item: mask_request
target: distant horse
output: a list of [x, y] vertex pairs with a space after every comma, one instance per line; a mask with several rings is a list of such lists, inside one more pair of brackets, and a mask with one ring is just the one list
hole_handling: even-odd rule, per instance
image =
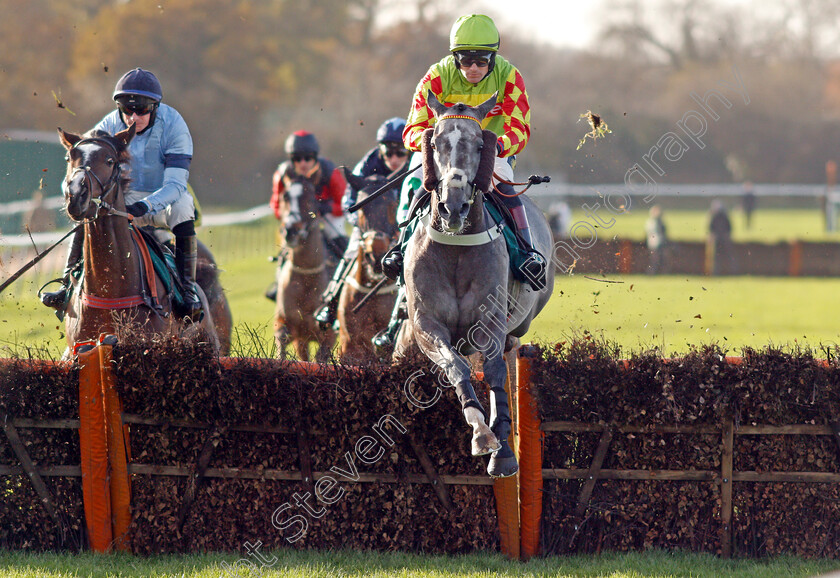
[[321, 296], [329, 281], [330, 275], [327, 259], [327, 250], [321, 226], [321, 221], [315, 187], [309, 180], [301, 178], [289, 181], [279, 200], [279, 208], [281, 227], [287, 253], [287, 257], [281, 261], [276, 273], [277, 289], [274, 326], [278, 357], [286, 358], [286, 347], [291, 343], [299, 360], [306, 361], [310, 360], [309, 343], [315, 341], [319, 347], [315, 358], [320, 362], [329, 361], [335, 340], [335, 332], [331, 329], [320, 331], [313, 314], [321, 304]]
[[[414, 344], [443, 371], [459, 398], [466, 421], [473, 429], [471, 451], [474, 456], [492, 453], [487, 470], [492, 477], [512, 476], [519, 468], [509, 444], [510, 416], [505, 382], [507, 374], [503, 352], [513, 347], [549, 299], [553, 289], [553, 264], [548, 260], [547, 285], [538, 292], [512, 278], [506, 242], [484, 208], [495, 156], [496, 135], [481, 128], [480, 122], [496, 104], [496, 95], [476, 107], [458, 104], [446, 108], [430, 91], [426, 99], [436, 118], [435, 127], [424, 134], [424, 189], [431, 191], [430, 209], [417, 227], [406, 248], [404, 269], [408, 314], [395, 349], [395, 358], [401, 357]], [[491, 412], [488, 426], [485, 422], [487, 416], [470, 383], [470, 366], [464, 356], [478, 351], [484, 355], [484, 377], [490, 387]], [[551, 231], [541, 211], [527, 198], [523, 197], [535, 249], [550, 256], [552, 247]]]
[[65, 314], [66, 336], [71, 349], [76, 342], [96, 339], [101, 333], [118, 333], [118, 329], [129, 326], [147, 334], [203, 329], [221, 354], [228, 354], [232, 321], [224, 293], [219, 283], [215, 264], [205, 247], [198, 265], [199, 285], [197, 289], [205, 313], [203, 321], [197, 327], [191, 323], [186, 328], [182, 319], [173, 312], [172, 299], [163, 282], [152, 267], [146, 243], [140, 234], [130, 223], [130, 216], [125, 211], [124, 193], [130, 180], [122, 171], [122, 164], [130, 161], [128, 144], [134, 136], [134, 125], [112, 136], [103, 131], [93, 131], [83, 136], [58, 129], [61, 142], [67, 150], [67, 171], [63, 184], [66, 211], [71, 220], [84, 225], [83, 272], [80, 280], [74, 280], [73, 294]]
[[[358, 252], [345, 281], [339, 303], [338, 316], [340, 326], [339, 339], [339, 356], [343, 362], [356, 364], [378, 359], [370, 340], [377, 332], [387, 326], [396, 297], [397, 287], [394, 282], [388, 282], [355, 313], [352, 311], [384, 277], [381, 266], [381, 259], [394, 242], [398, 232], [396, 217], [398, 203], [399, 187], [395, 186], [367, 204], [358, 211], [358, 226], [361, 236]], [[357, 203], [367, 198], [369, 194], [380, 189], [388, 180], [385, 176], [375, 175], [365, 178], [359, 177], [345, 170], [347, 181], [358, 193]]]

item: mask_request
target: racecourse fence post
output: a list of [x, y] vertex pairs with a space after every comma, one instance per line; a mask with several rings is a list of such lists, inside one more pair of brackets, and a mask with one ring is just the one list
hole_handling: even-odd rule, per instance
[[[520, 560], [520, 515], [518, 490], [519, 486], [519, 477], [518, 472], [516, 475], [495, 479], [493, 485], [497, 509], [497, 516], [500, 534], [500, 544], [502, 553], [514, 560]], [[509, 407], [512, 407], [512, 384], [509, 370], [506, 385]], [[515, 449], [514, 430], [512, 427], [508, 440], [511, 447]], [[506, 363], [510, 360], [506, 359]]]
[[789, 263], [788, 272], [789, 276], [796, 277], [800, 276], [802, 271], [802, 261], [803, 245], [801, 240], [796, 239], [789, 243], [790, 250], [789, 257]]
[[721, 526], [720, 535], [722, 556], [728, 558], [732, 557], [732, 533], [733, 493], [733, 462], [734, 440], [734, 422], [732, 416], [726, 416], [723, 421], [722, 434], [721, 479]]
[[628, 274], [632, 273], [633, 265], [633, 242], [626, 239], [620, 242], [619, 257], [619, 272], [622, 274]]
[[128, 473], [128, 464], [130, 457], [128, 438], [128, 426], [122, 424], [122, 403], [116, 391], [113, 370], [113, 346], [116, 342], [115, 336], [100, 336], [99, 354], [102, 390], [105, 410], [105, 420], [110, 470], [110, 489], [113, 541], [114, 549], [130, 552], [128, 540], [128, 531], [131, 520], [131, 500], [130, 479]]
[[113, 542], [108, 455], [105, 409], [101, 383], [100, 354], [93, 342], [77, 343], [74, 350], [77, 354], [79, 369], [79, 412], [80, 422], [79, 431], [83, 502], [89, 545], [94, 552], [107, 552]]
[[540, 553], [540, 530], [542, 510], [543, 477], [542, 472], [543, 433], [540, 428], [540, 421], [536, 401], [533, 395], [531, 377], [532, 366], [531, 360], [537, 353], [533, 346], [527, 345], [520, 348], [516, 366], [516, 381], [518, 406], [517, 411], [518, 456], [520, 468], [519, 477], [521, 559], [526, 560]]

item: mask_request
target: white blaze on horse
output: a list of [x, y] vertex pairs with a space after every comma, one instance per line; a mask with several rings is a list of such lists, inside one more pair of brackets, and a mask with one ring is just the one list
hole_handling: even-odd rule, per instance
[[[553, 263], [548, 259], [546, 269], [547, 285], [539, 292], [513, 278], [511, 271], [506, 241], [485, 207], [495, 155], [496, 134], [482, 130], [480, 122], [495, 105], [496, 95], [474, 108], [460, 103], [447, 108], [429, 91], [427, 101], [435, 116], [437, 124], [424, 135], [424, 187], [432, 192], [429, 211], [417, 227], [405, 250], [404, 275], [409, 316], [401, 331], [394, 355], [399, 359], [414, 344], [443, 371], [458, 396], [466, 420], [473, 430], [471, 451], [474, 456], [492, 454], [487, 469], [492, 477], [512, 476], [519, 468], [508, 442], [511, 420], [505, 383], [507, 375], [504, 353], [515, 345], [550, 298], [554, 280]], [[523, 197], [535, 249], [548, 256], [552, 249], [552, 235], [545, 217], [530, 199]], [[490, 386], [490, 419], [477, 398], [470, 380], [470, 366], [465, 356], [476, 352], [482, 352], [484, 377]]]
[[[61, 142], [67, 150], [67, 172], [62, 185], [66, 211], [71, 220], [83, 225], [83, 266], [81, 278], [73, 281], [73, 293], [64, 315], [69, 354], [75, 343], [97, 339], [103, 333], [117, 334], [126, 326], [147, 334], [195, 330], [197, 325], [191, 323], [186, 326], [181, 318], [174, 313], [171, 296], [162, 280], [153, 269], [145, 240], [130, 224], [131, 216], [126, 213], [124, 195], [130, 179], [122, 172], [122, 165], [131, 161], [127, 146], [134, 136], [134, 124], [127, 129], [112, 136], [103, 131], [94, 131], [82, 136], [58, 129]], [[198, 275], [200, 283], [197, 289], [205, 314], [201, 325], [220, 354], [226, 354], [229, 346], [232, 321], [224, 292], [219, 284], [215, 264], [205, 247], [204, 258], [199, 259]], [[211, 303], [204, 294], [213, 296]]]

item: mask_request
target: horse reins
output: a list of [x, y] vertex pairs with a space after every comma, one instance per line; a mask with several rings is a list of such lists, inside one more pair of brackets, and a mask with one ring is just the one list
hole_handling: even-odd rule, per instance
[[510, 198], [519, 196], [525, 193], [532, 185], [550, 182], [550, 176], [530, 175], [528, 181], [522, 182], [513, 182], [502, 178], [494, 171], [493, 176], [498, 182], [512, 186], [524, 186], [526, 187], [522, 190], [513, 194], [508, 194], [504, 193], [497, 187], [495, 183], [491, 183], [495, 192], [503, 197]]
[[[89, 137], [78, 141], [71, 147], [71, 151], [82, 144], [92, 143], [103, 145], [111, 150], [114, 156], [115, 164], [107, 182], [103, 183], [89, 165], [75, 167], [71, 177], [79, 171], [83, 172], [88, 186], [91, 191], [91, 202], [97, 207], [95, 217], [85, 220], [84, 224], [93, 222], [101, 216], [118, 216], [127, 218], [131, 223], [135, 217], [129, 213], [115, 209], [112, 203], [106, 201], [105, 197], [113, 192], [115, 198], [118, 191], [122, 168], [119, 151], [110, 141], [99, 137]], [[80, 299], [85, 306], [97, 309], [112, 310], [130, 308], [148, 304], [143, 296], [139, 294], [126, 297], [114, 298], [99, 297], [86, 292], [80, 295]], [[143, 240], [139, 240], [132, 234], [132, 239], [141, 255], [141, 278], [143, 269], [148, 271], [149, 262], [144, 266], [142, 259], [143, 251], [138, 244]], [[100, 186], [100, 196], [92, 197], [92, 179]], [[151, 310], [160, 317], [160, 312], [154, 307], [150, 306]], [[153, 298], [156, 300], [155, 290], [152, 290]]]
[[96, 216], [90, 219], [84, 219], [57, 241], [23, 266], [0, 286], [0, 293], [45, 257], [61, 243], [85, 225], [94, 222], [100, 215], [99, 207], [104, 207], [109, 215], [123, 216], [132, 221], [133, 215], [114, 209], [112, 205], [104, 202], [101, 198], [116, 188], [121, 172], [121, 166], [119, 162], [119, 154], [115, 146], [107, 140], [99, 137], [89, 137], [78, 141], [71, 147], [71, 151], [83, 143], [96, 143], [105, 145], [113, 151], [116, 161], [116, 165], [109, 178], [106, 187], [89, 166], [77, 167], [73, 170], [72, 176], [79, 171], [83, 172], [89, 188], [92, 188], [91, 178], [96, 181], [102, 191], [99, 198], [91, 200], [98, 206]]
[[116, 191], [121, 175], [121, 164], [119, 158], [119, 153], [115, 146], [109, 141], [103, 138], [97, 137], [89, 137], [77, 141], [71, 148], [71, 150], [75, 149], [80, 145], [90, 143], [94, 143], [104, 145], [113, 152], [115, 160], [115, 165], [106, 184], [103, 184], [97, 175], [92, 171], [90, 166], [83, 166], [75, 167], [71, 177], [77, 172], [82, 171], [88, 184], [89, 188], [92, 188], [92, 180], [95, 180], [101, 191], [100, 197], [92, 197], [91, 200], [97, 207], [97, 213], [93, 220], [99, 217], [104, 207], [106, 216], [112, 215], [124, 217], [131, 221], [135, 218], [129, 213], [117, 210], [103, 198], [113, 191]]
[[[524, 189], [513, 194], [507, 194], [500, 191], [495, 183], [491, 182], [494, 191], [504, 197], [511, 198], [519, 196], [525, 193], [532, 185], [537, 184], [550, 182], [550, 176], [531, 175], [527, 181], [523, 182], [514, 182], [501, 178], [494, 170], [493, 176], [497, 182], [513, 186], [524, 186]], [[450, 119], [469, 119], [481, 124], [479, 120], [474, 117], [467, 115], [459, 115], [455, 114], [441, 117], [438, 121]], [[470, 183], [473, 187], [473, 199], [475, 195], [475, 187], [474, 183]]]

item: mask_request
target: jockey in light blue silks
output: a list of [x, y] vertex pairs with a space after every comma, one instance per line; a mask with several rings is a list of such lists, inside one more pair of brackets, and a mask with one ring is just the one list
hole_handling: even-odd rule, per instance
[[[126, 211], [134, 217], [133, 222], [136, 227], [149, 226], [171, 230], [175, 237], [175, 263], [184, 285], [184, 304], [180, 314], [197, 320], [201, 313], [201, 304], [195, 289], [197, 254], [197, 240], [195, 232], [196, 209], [193, 198], [188, 190], [187, 183], [193, 152], [192, 138], [183, 117], [173, 108], [162, 103], [162, 88], [155, 74], [137, 67], [118, 79], [113, 95], [117, 108], [102, 119], [94, 128], [105, 131], [113, 135], [135, 124], [137, 131], [129, 146], [131, 156], [130, 175], [130, 189], [125, 195]], [[42, 294], [42, 303], [60, 310], [65, 306], [69, 273], [82, 258], [83, 231], [79, 230], [72, 239], [65, 271], [64, 285], [59, 291]]]

